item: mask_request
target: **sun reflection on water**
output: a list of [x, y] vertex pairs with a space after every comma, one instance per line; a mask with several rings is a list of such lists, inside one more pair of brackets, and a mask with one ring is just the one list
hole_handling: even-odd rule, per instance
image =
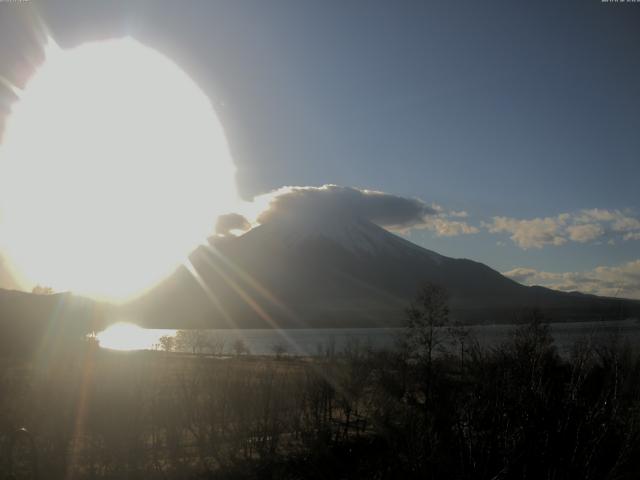
[[98, 341], [100, 346], [108, 349], [128, 351], [137, 350], [147, 350], [156, 349], [160, 338], [167, 335], [175, 335], [176, 330], [158, 329], [146, 329], [132, 323], [126, 322], [120, 322], [112, 325], [96, 335]]

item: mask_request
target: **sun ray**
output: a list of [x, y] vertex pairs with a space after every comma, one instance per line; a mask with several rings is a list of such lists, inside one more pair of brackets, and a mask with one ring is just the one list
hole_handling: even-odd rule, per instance
[[54, 307], [49, 317], [45, 322], [45, 331], [35, 357], [35, 365], [42, 371], [49, 366], [49, 362], [52, 357], [59, 352], [62, 344], [62, 340], [66, 338], [64, 330], [64, 326], [62, 321], [64, 309], [68, 299], [67, 295], [59, 295]]
[[275, 328], [279, 327], [277, 324], [252, 297], [243, 290], [236, 282], [209, 258], [207, 256], [203, 256], [206, 263], [213, 268], [220, 277], [224, 280], [226, 284], [230, 286], [257, 314], [271, 326]]
[[1, 85], [11, 92], [15, 97], [19, 99], [22, 91], [19, 87], [15, 85], [5, 77], [0, 75], [0, 85]]
[[74, 431], [72, 437], [70, 452], [69, 451], [70, 459], [67, 468], [66, 478], [69, 479], [73, 478], [73, 470], [74, 466], [77, 462], [76, 460], [80, 453], [83, 437], [90, 398], [90, 390], [95, 367], [95, 359], [96, 349], [88, 349], [85, 353], [82, 368], [78, 398], [76, 405], [76, 411], [74, 425]]
[[299, 322], [299, 317], [295, 313], [264, 286], [250, 275], [243, 269], [224, 255], [216, 248], [208, 244], [204, 245], [204, 246], [209, 253], [210, 253], [223, 262], [230, 268], [255, 290], [267, 300], [280, 309], [291, 320], [295, 322]]
[[189, 259], [183, 263], [184, 265], [194, 279], [203, 290], [209, 299], [222, 315], [224, 320], [230, 328], [237, 328], [237, 326], [231, 317], [225, 309], [217, 296], [201, 277], [193, 263]]
[[227, 274], [208, 257], [204, 255], [204, 259], [223, 279], [255, 312], [262, 319], [290, 345], [295, 345], [295, 343], [291, 337], [282, 328], [250, 295]]

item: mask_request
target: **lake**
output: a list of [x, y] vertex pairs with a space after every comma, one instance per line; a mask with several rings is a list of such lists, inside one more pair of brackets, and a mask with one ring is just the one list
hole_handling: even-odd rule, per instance
[[[224, 353], [231, 353], [233, 345], [238, 339], [242, 340], [253, 355], [274, 355], [274, 347], [279, 346], [289, 354], [306, 356], [323, 354], [329, 351], [340, 352], [349, 346], [359, 345], [378, 349], [393, 348], [402, 328], [347, 328], [345, 329], [286, 329], [206, 330], [208, 338], [218, 345], [224, 347]], [[620, 321], [555, 323], [550, 324], [553, 337], [560, 353], [567, 354], [576, 341], [590, 340], [597, 343], [606, 343], [617, 337], [619, 341], [628, 343], [633, 346], [640, 346], [640, 322], [632, 319]], [[159, 338], [165, 335], [175, 336], [176, 330], [143, 329], [131, 324], [115, 324], [97, 335], [101, 345], [106, 348], [130, 350], [158, 349]], [[508, 339], [515, 325], [493, 325], [471, 326], [470, 330], [482, 347], [493, 347]]]

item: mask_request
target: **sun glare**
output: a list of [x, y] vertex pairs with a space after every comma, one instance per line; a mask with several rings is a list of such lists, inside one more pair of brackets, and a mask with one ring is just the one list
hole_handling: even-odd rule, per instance
[[51, 286], [55, 291], [71, 291], [101, 299], [122, 300], [137, 295], [173, 271], [193, 249], [209, 235], [218, 215], [232, 210], [237, 202], [234, 168], [223, 129], [207, 97], [185, 73], [163, 55], [131, 39], [118, 39], [62, 50], [52, 43], [46, 48], [46, 60], [26, 85], [8, 118], [0, 153], [0, 246], [11, 265], [15, 277], [26, 289], [36, 284]]
[[175, 335], [175, 331], [171, 330], [166, 330], [144, 329], [132, 323], [121, 322], [112, 325], [103, 331], [97, 334], [96, 337], [101, 347], [109, 349], [126, 351], [152, 349], [159, 341], [162, 336], [169, 335]]

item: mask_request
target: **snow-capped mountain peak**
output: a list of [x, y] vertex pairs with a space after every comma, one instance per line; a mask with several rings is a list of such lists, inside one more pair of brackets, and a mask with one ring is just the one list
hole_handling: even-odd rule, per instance
[[289, 248], [298, 248], [309, 242], [325, 241], [330, 242], [351, 253], [358, 255], [378, 255], [383, 254], [395, 256], [401, 256], [419, 252], [421, 254], [428, 253], [434, 261], [439, 262], [443, 257], [437, 253], [426, 250], [402, 238], [367, 220], [334, 214], [330, 216], [314, 217], [280, 218], [264, 224], [257, 228], [261, 232]]

